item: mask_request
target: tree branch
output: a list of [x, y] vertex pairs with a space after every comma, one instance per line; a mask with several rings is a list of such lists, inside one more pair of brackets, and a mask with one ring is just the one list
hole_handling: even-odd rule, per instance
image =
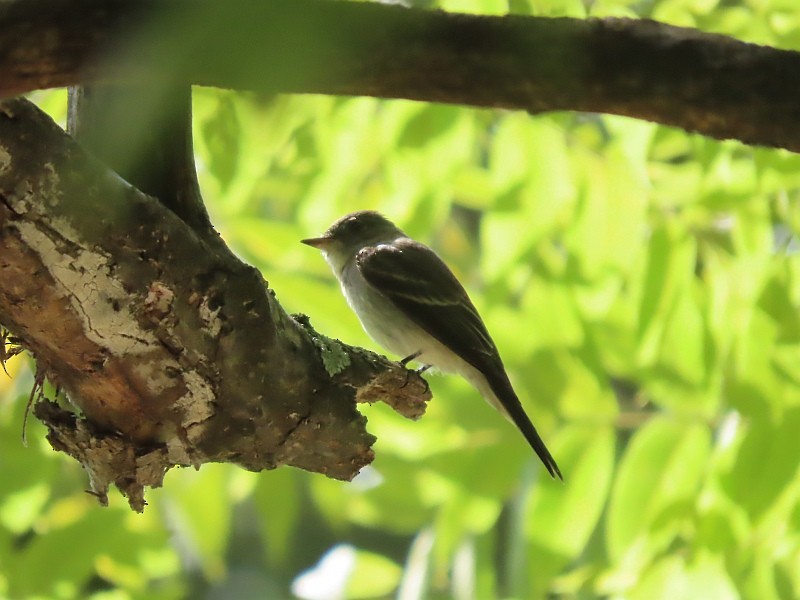
[[208, 243], [225, 247], [212, 226], [201, 195], [195, 167], [192, 133], [191, 88], [187, 85], [156, 89], [131, 86], [82, 86], [69, 89], [68, 133], [93, 155], [142, 192], [155, 197], [187, 224]]
[[371, 3], [332, 2], [325, 0], [225, 0], [12, 0], [0, 4], [0, 97], [42, 88], [93, 82], [140, 83], [181, 82], [271, 92], [303, 92], [400, 98], [532, 111], [572, 110], [618, 114], [659, 122], [718, 138], [734, 138], [750, 143], [800, 150], [800, 53], [753, 45], [722, 36], [653, 22], [618, 19], [550, 19], [518, 16], [490, 17], [419, 11]]
[[419, 417], [430, 395], [422, 378], [393, 362], [320, 336], [303, 320], [292, 319], [282, 309], [259, 272], [235, 260], [230, 253], [208, 242], [156, 199], [140, 193], [87, 154], [33, 104], [21, 99], [0, 102], [0, 320], [36, 357], [38, 366], [81, 410], [88, 420], [76, 419], [47, 404], [35, 411], [48, 424], [52, 444], [81, 460], [92, 478], [93, 491], [103, 500], [109, 483], [117, 483], [137, 510], [143, 508], [143, 486], [157, 484], [170, 466], [230, 461], [253, 471], [290, 465], [348, 480], [373, 459], [371, 436], [355, 403], [383, 399], [407, 417]]

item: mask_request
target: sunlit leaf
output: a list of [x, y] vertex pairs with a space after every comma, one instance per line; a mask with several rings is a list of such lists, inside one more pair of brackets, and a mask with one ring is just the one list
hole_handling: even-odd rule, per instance
[[710, 448], [709, 432], [704, 425], [684, 423], [664, 417], [656, 417], [635, 433], [624, 453], [613, 489], [606, 530], [608, 551], [613, 561], [622, 561], [630, 552], [636, 555], [635, 564], [646, 560], [647, 555], [662, 548], [677, 535], [677, 523], [690, 517], [693, 510], [693, 498], [706, 465]]
[[346, 586], [346, 597], [355, 599], [380, 597], [391, 593], [398, 585], [402, 571], [401, 567], [393, 561], [381, 555], [359, 549], [356, 553], [355, 566]]
[[785, 413], [776, 426], [764, 420], [754, 420], [745, 429], [745, 434], [731, 469], [723, 479], [724, 489], [737, 504], [745, 509], [755, 522], [779, 500], [782, 492], [797, 478], [800, 465], [800, 444], [796, 444], [800, 431], [800, 408], [795, 407]]
[[543, 481], [533, 489], [525, 510], [525, 528], [528, 551], [527, 559], [530, 570], [537, 575], [532, 579], [536, 587], [533, 595], [539, 595], [546, 590], [550, 579], [580, 554], [597, 524], [607, 500], [614, 466], [615, 438], [611, 428], [593, 428], [585, 426], [573, 426], [561, 433], [551, 446], [565, 476], [564, 483], [556, 481]]

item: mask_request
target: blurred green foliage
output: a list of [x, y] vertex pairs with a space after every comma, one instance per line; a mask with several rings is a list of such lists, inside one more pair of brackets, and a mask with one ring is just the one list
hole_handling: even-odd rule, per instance
[[[440, 252], [466, 284], [494, 336], [527, 409], [560, 463], [566, 482], [550, 481], [520, 435], [459, 379], [430, 377], [435, 398], [422, 421], [409, 423], [382, 406], [363, 407], [377, 440], [375, 462], [349, 485], [291, 469], [255, 474], [216, 465], [170, 473], [143, 515], [131, 514], [119, 496], [104, 510], [85, 492], [85, 475], [74, 462], [49, 450], [38, 423], [29, 424], [27, 449], [20, 442], [22, 412], [32, 381], [22, 358], [11, 359], [12, 381], [0, 375], [0, 596], [11, 598], [291, 598], [422, 598], [800, 598], [800, 262], [796, 235], [800, 226], [800, 157], [785, 152], [714, 141], [649, 123], [589, 114], [530, 115], [398, 101], [304, 96], [260, 98], [200, 88], [195, 93], [195, 130], [199, 175], [213, 221], [231, 247], [263, 272], [287, 311], [308, 313], [317, 329], [350, 343], [375, 348], [350, 312], [321, 257], [297, 241], [320, 232], [336, 218], [353, 209], [376, 208]], [[492, 14], [648, 17], [790, 49], [800, 49], [800, 9], [794, 0], [447, 0], [419, 1], [413, 5]], [[36, 100], [63, 121], [63, 92], [36, 94]]]

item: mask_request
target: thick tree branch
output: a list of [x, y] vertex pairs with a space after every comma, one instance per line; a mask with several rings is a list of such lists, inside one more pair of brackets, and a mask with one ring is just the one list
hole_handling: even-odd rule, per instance
[[734, 138], [750, 143], [800, 150], [800, 53], [753, 45], [722, 36], [652, 22], [616, 19], [590, 20], [472, 16], [411, 10], [374, 3], [352, 3], [323, 0], [64, 0], [11, 0], [0, 4], [0, 97], [37, 89], [88, 82], [178, 82], [273, 92], [306, 92], [399, 98], [533, 111], [573, 110], [618, 114], [664, 123], [719, 138]]
[[139, 190], [157, 198], [208, 243], [225, 247], [212, 226], [201, 195], [195, 167], [192, 130], [191, 91], [190, 86], [176, 86], [155, 89], [132, 86], [82, 86], [69, 89], [68, 133], [86, 149]]
[[102, 500], [109, 483], [117, 483], [138, 510], [143, 507], [143, 485], [156, 485], [170, 466], [226, 461], [254, 470], [290, 465], [348, 480], [372, 459], [371, 437], [355, 403], [383, 399], [408, 417], [419, 417], [430, 395], [422, 379], [397, 364], [319, 336], [307, 323], [287, 316], [258, 272], [204, 239], [156, 199], [142, 194], [89, 156], [45, 115], [25, 100], [0, 101], [0, 320], [37, 358], [37, 366], [77, 404], [89, 421], [78, 420], [44, 404], [36, 412], [48, 422], [52, 444], [80, 459], [92, 477], [92, 486]]

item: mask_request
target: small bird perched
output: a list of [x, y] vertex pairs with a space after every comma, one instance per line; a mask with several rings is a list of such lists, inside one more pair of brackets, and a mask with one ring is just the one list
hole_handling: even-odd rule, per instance
[[374, 211], [358, 211], [340, 218], [320, 237], [305, 239], [301, 242], [319, 249], [332, 269], [350, 306], [354, 310], [366, 332], [382, 347], [404, 357], [402, 365], [414, 359], [423, 365], [420, 372], [432, 366], [442, 371], [459, 374], [475, 387], [485, 399], [517, 426], [552, 476], [563, 479], [558, 466], [525, 412], [510, 382], [497, 349], [476, 309], [456, 277], [433, 250], [410, 238], [385, 217]]

